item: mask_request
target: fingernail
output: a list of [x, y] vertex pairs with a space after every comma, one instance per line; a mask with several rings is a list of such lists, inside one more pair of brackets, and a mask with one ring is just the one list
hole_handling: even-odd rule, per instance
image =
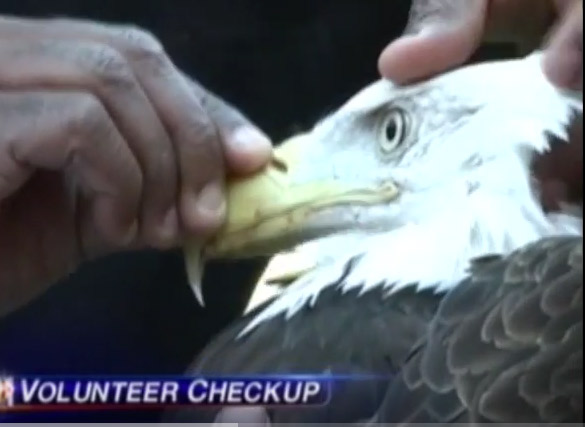
[[222, 221], [225, 214], [226, 206], [226, 202], [223, 190], [219, 182], [211, 182], [204, 187], [199, 194], [196, 200], [195, 210], [197, 219], [198, 226], [205, 228], [218, 226]]
[[439, 24], [431, 24], [425, 25], [420, 27], [413, 35], [417, 37], [433, 37], [440, 34], [443, 34], [453, 28], [451, 28], [445, 25]]
[[176, 207], [172, 206], [163, 217], [159, 230], [159, 236], [164, 243], [173, 241], [178, 233], [179, 226], [178, 223], [178, 216]]
[[235, 130], [228, 139], [229, 144], [237, 149], [249, 152], [264, 152], [270, 150], [272, 146], [270, 139], [258, 129], [251, 127], [242, 127]]
[[441, 25], [436, 23], [426, 22], [418, 22], [415, 24], [408, 26], [403, 35], [402, 38], [414, 37], [425, 36], [433, 34], [441, 31]]

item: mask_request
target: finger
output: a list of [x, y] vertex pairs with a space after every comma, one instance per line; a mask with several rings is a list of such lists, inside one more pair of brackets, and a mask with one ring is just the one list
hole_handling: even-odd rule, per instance
[[125, 60], [114, 50], [104, 45], [93, 43], [81, 43], [58, 40], [14, 42], [0, 40], [0, 84], [7, 88], [52, 88], [84, 91], [89, 90], [102, 102], [141, 166], [144, 182], [140, 222], [141, 234], [145, 242], [157, 246], [169, 246], [178, 236], [178, 223], [169, 214], [173, 209], [176, 196], [177, 172], [173, 148], [164, 126], [157, 117], [156, 113]]
[[577, 2], [582, 2], [582, 0], [553, 0], [553, 6], [557, 13], [557, 15], [563, 16], [573, 8]]
[[578, 1], [573, 4], [571, 11], [567, 12], [559, 27], [554, 33], [545, 51], [544, 60], [544, 71], [548, 78], [556, 85], [565, 88], [577, 90], [582, 90], [583, 70], [583, 6], [581, 1]]
[[238, 113], [224, 104], [216, 97], [178, 71], [169, 60], [150, 49], [147, 55], [143, 47], [149, 44], [135, 36], [133, 41], [138, 41], [137, 46], [127, 45], [122, 48], [139, 63], [138, 77], [153, 101], [171, 134], [178, 160], [181, 181], [180, 200], [180, 215], [184, 228], [191, 233], [206, 236], [218, 229], [224, 221], [226, 210], [223, 181], [228, 167], [237, 173], [254, 171], [268, 162], [270, 150], [270, 144], [267, 139]]
[[155, 100], [160, 114], [166, 121], [167, 128], [171, 134], [180, 174], [179, 216], [183, 227], [187, 232], [205, 236], [219, 228], [224, 221], [226, 209], [223, 183], [225, 175], [224, 155], [218, 130], [202, 104], [193, 91], [188, 81], [169, 63], [160, 69], [152, 62], [149, 74], [147, 65], [142, 67], [141, 80], [151, 96]]
[[239, 111], [212, 93], [208, 91], [192, 80], [188, 80], [206, 112], [217, 128], [224, 147], [226, 159], [229, 169], [236, 174], [245, 174], [253, 172], [266, 165], [272, 156], [272, 144], [269, 138], [255, 126]]
[[446, 70], [461, 64], [467, 60], [480, 43], [484, 28], [484, 23], [487, 12], [487, 0], [414, 0], [405, 35], [389, 45], [382, 53], [379, 59], [379, 71], [383, 76], [401, 84], [421, 79]]
[[[234, 169], [235, 173], [247, 173], [253, 171], [266, 164], [270, 156], [270, 140], [241, 113], [201, 87], [183, 74], [183, 78], [193, 88], [193, 92], [185, 91], [183, 83], [177, 78], [179, 74], [166, 55], [162, 46], [155, 37], [144, 30], [136, 28], [94, 23], [90, 21], [60, 19], [48, 20], [34, 20], [6, 19], [0, 22], [0, 37], [22, 37], [29, 38], [40, 37], [76, 39], [82, 38], [110, 45], [118, 50], [137, 66], [137, 77], [146, 88], [153, 91], [153, 103], [169, 122], [177, 122], [175, 127], [179, 128], [189, 122], [189, 117], [197, 107], [197, 101], [201, 102], [213, 121], [218, 124], [221, 133], [226, 142], [228, 166]], [[177, 103], [177, 98], [188, 98]], [[188, 101], [194, 96], [194, 100]]]
[[73, 92], [66, 93], [50, 92], [0, 92], [0, 177], [0, 200], [10, 196], [38, 169], [63, 172], [68, 177], [72, 192], [71, 204], [75, 203], [74, 194], [79, 191], [84, 198], [91, 201], [92, 209], [82, 221], [83, 231], [96, 230], [91, 235], [84, 232], [81, 246], [85, 251], [92, 252], [96, 246], [124, 247], [134, 240], [137, 230], [137, 221], [139, 213], [142, 177], [137, 161], [99, 100], [91, 95]]
[[[81, 37], [101, 42], [113, 47], [124, 55], [132, 65], [137, 79], [143, 88], [170, 134], [179, 168], [180, 190], [178, 208], [175, 212], [176, 217], [189, 232], [207, 234], [218, 228], [225, 218], [225, 203], [222, 183], [225, 172], [223, 161], [224, 155], [216, 128], [204, 109], [189, 83], [176, 69], [167, 57], [159, 42], [148, 33], [137, 29], [66, 20], [45, 21], [37, 28], [32, 29], [32, 34], [70, 39], [76, 37]], [[11, 24], [12, 30], [5, 33], [22, 35], [33, 26], [30, 21], [18, 21]]]
[[[180, 164], [182, 185], [180, 201], [183, 224], [190, 230], [196, 232], [209, 232], [218, 227], [223, 221], [224, 210], [220, 182], [224, 175], [222, 154], [218, 147], [217, 132], [213, 138], [209, 126], [218, 119], [219, 136], [227, 141], [224, 147], [228, 165], [235, 173], [245, 173], [256, 169], [266, 163], [268, 159], [266, 139], [256, 128], [244, 121], [241, 115], [237, 120], [226, 120], [238, 114], [226, 114], [227, 108], [213, 108], [217, 103], [209, 102], [212, 112], [211, 124], [199, 99], [205, 92], [198, 86], [196, 91], [187, 90], [190, 82], [180, 75], [168, 58], [159, 42], [147, 32], [130, 27], [113, 26], [81, 21], [61, 20], [38, 21], [13, 19], [5, 27], [4, 34], [18, 37], [85, 38], [107, 44], [117, 49], [129, 60], [136, 72], [136, 77], [145, 90], [164, 123], [171, 133]], [[243, 126], [225, 127], [226, 121], [232, 125], [239, 124]], [[193, 158], [201, 154], [202, 158]], [[208, 102], [204, 96], [203, 103]], [[2, 33], [0, 24], [0, 38]]]
[[[489, 0], [486, 18], [484, 41], [493, 42], [513, 43], [526, 53], [535, 49], [541, 44], [543, 36], [557, 17], [557, 6], [552, 0]], [[564, 6], [558, 3], [558, 9]]]
[[183, 119], [189, 122], [200, 121], [197, 125], [191, 127], [193, 135], [189, 138], [179, 139], [175, 142], [179, 155], [182, 179], [181, 214], [188, 231], [205, 237], [217, 229], [223, 222], [226, 211], [226, 203], [224, 195], [224, 180], [227, 168], [236, 173], [246, 173], [251, 172], [266, 164], [270, 156], [271, 145], [268, 139], [235, 110], [225, 104], [218, 98], [184, 75], [182, 75], [182, 84], [186, 86], [184, 93], [191, 95], [186, 101], [198, 100], [191, 109], [191, 114]]

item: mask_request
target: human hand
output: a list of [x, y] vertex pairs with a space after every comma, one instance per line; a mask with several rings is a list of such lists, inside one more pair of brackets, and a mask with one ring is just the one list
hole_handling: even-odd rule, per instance
[[[400, 84], [412, 82], [456, 67], [467, 61], [483, 41], [513, 42], [525, 53], [535, 49], [546, 39], [543, 63], [543, 71], [555, 85], [582, 91], [583, 51], [583, 6], [581, 0], [414, 0], [405, 35], [387, 46], [379, 57], [379, 70], [382, 75]], [[534, 170], [541, 181], [542, 201], [546, 209], [558, 209], [561, 201], [582, 202], [583, 140], [581, 116], [571, 130], [571, 144], [557, 145], [554, 151], [539, 159]]]
[[268, 162], [271, 149], [269, 140], [239, 113], [178, 71], [155, 38], [138, 29], [67, 20], [27, 20], [0, 17], [0, 315], [17, 308], [73, 269], [83, 260], [119, 250], [144, 247], [166, 248], [179, 244], [184, 233], [204, 238], [222, 224], [224, 216], [223, 179], [226, 173], [238, 174], [252, 172]]
[[552, 82], [559, 86], [582, 91], [583, 75], [583, 5], [582, 0], [562, 1], [557, 0], [558, 8], [561, 12], [565, 11], [564, 18], [558, 23], [551, 40], [545, 51], [544, 70], [546, 74]]
[[460, 65], [468, 60], [483, 41], [513, 42], [526, 52], [539, 46], [546, 35], [550, 36], [545, 51], [545, 70], [553, 82], [561, 86], [582, 87], [582, 49], [583, 13], [581, 0], [414, 0], [405, 35], [387, 46], [380, 56], [379, 68], [382, 75], [399, 83], [403, 83], [427, 77]]

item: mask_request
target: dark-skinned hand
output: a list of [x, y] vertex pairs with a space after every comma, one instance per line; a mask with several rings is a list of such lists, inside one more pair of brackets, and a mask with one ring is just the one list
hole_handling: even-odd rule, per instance
[[263, 166], [270, 159], [271, 147], [269, 140], [241, 114], [177, 70], [157, 40], [140, 29], [68, 20], [27, 20], [0, 16], [0, 316], [18, 308], [78, 266], [82, 261], [116, 251], [148, 247], [164, 249], [180, 244], [186, 234], [204, 239], [222, 224], [225, 213], [223, 183], [225, 175], [249, 173]]

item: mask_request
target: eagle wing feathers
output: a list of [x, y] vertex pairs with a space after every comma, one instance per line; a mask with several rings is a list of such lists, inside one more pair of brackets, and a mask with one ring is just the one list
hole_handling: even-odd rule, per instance
[[[403, 411], [405, 396], [422, 401], [416, 410], [430, 412], [436, 422], [582, 422], [582, 363], [583, 355], [582, 332], [583, 297], [582, 237], [556, 237], [543, 239], [520, 250], [507, 257], [490, 257], [476, 260], [470, 270], [470, 276], [444, 297], [426, 334], [401, 370], [402, 379], [389, 389], [376, 417], [379, 422], [405, 422], [405, 415], [395, 416]], [[453, 410], [439, 413], [434, 409], [439, 398], [442, 406]], [[426, 390], [426, 396], [421, 397], [421, 389]], [[438, 415], [451, 415], [451, 419]]]

